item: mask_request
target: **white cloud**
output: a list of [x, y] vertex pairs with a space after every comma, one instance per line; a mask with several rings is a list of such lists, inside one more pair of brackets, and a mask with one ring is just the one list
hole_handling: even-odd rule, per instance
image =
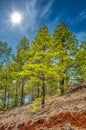
[[85, 13], [84, 11], [80, 13], [78, 17], [79, 20], [81, 21], [85, 19], [86, 17], [86, 11]]
[[24, 18], [23, 23], [21, 27], [22, 28], [22, 32], [26, 34], [27, 33], [28, 35], [28, 32], [34, 31], [37, 25], [37, 17], [39, 12], [38, 11], [36, 8], [36, 6], [37, 0], [31, 1], [33, 0], [30, 1], [26, 0], [25, 2], [25, 6], [23, 14], [23, 20]]
[[79, 14], [81, 16], [82, 16], [86, 13], [84, 11]]
[[50, 1], [43, 9], [40, 17], [42, 17], [47, 14], [51, 7], [53, 3], [53, 1]]
[[52, 27], [57, 25], [60, 18], [61, 17], [57, 17], [54, 21], [49, 24], [49, 28], [53, 28]]
[[79, 13], [77, 17], [70, 20], [69, 18], [68, 20], [71, 24], [76, 22], [80, 22], [84, 20], [86, 17], [86, 12], [84, 11], [83, 10], [80, 14]]
[[59, 21], [60, 17], [56, 17], [56, 19], [51, 22], [47, 24], [50, 31], [51, 34], [57, 26]]
[[43, 18], [43, 17], [48, 16], [46, 15], [50, 13], [50, 9], [53, 3], [53, 0], [49, 1], [45, 6], [41, 8], [37, 8], [37, 6], [38, 0], [28, 0], [30, 1], [26, 0], [25, 3], [24, 7], [25, 5], [25, 7], [23, 15], [24, 18], [22, 19], [24, 19], [21, 26], [21, 33], [26, 34], [24, 35], [28, 35], [30, 32], [30, 36], [32, 32], [32, 35], [37, 29], [41, 23]]
[[75, 34], [76, 38], [80, 41], [82, 41], [86, 39], [86, 32], [82, 31], [80, 32], [79, 32]]

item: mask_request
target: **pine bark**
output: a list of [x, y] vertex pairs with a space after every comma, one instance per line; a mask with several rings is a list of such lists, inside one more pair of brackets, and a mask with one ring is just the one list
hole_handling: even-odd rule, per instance
[[23, 78], [22, 82], [21, 95], [21, 105], [25, 104], [24, 103], [24, 80]]
[[7, 92], [7, 75], [5, 79], [5, 80], [4, 93], [4, 106], [3, 104], [4, 110], [6, 108], [6, 104]]
[[43, 73], [42, 84], [42, 100], [41, 105], [42, 103], [42, 108], [44, 108], [45, 102], [45, 78]]

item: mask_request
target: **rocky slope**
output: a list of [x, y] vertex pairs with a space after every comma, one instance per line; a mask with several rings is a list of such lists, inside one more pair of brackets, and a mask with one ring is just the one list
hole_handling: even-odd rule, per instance
[[49, 130], [47, 129], [54, 130], [86, 130], [86, 89], [85, 84], [79, 85], [75, 84], [75, 85], [71, 87], [67, 94], [66, 94], [63, 96], [54, 96], [47, 99], [46, 100], [46, 107], [43, 109], [34, 114], [29, 114], [28, 111], [29, 110], [33, 108], [35, 106], [32, 104], [20, 107], [17, 107], [14, 109], [6, 111], [4, 114], [0, 114], [0, 130]]

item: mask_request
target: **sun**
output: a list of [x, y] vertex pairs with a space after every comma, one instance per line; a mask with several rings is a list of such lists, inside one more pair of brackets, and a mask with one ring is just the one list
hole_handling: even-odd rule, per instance
[[11, 14], [11, 22], [14, 24], [20, 24], [22, 20], [22, 16], [19, 12], [15, 12]]

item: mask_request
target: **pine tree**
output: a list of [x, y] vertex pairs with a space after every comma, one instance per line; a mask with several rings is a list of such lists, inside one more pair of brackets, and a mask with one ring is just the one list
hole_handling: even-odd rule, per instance
[[[49, 71], [50, 73], [52, 69], [51, 66], [51, 54], [50, 50], [51, 42], [51, 37], [48, 31], [48, 30], [47, 26], [43, 25], [39, 30], [37, 35], [35, 37], [33, 41], [32, 48], [31, 46], [30, 54], [31, 58], [29, 58], [29, 62], [28, 60], [27, 64], [25, 64], [24, 69], [25, 72], [26, 70], [26, 73], [30, 75], [30, 79], [31, 77], [34, 78], [36, 77], [38, 79], [37, 81], [41, 80], [39, 81], [41, 82], [37, 83], [41, 85], [41, 90], [42, 104], [41, 102], [42, 106], [43, 107], [44, 107], [45, 101], [45, 94], [46, 96], [45, 92], [46, 88], [47, 77], [49, 77]], [[37, 89], [38, 91], [39, 94], [39, 85]]]
[[59, 76], [59, 82], [60, 84], [61, 96], [64, 92], [64, 85], [67, 79], [71, 78], [70, 75], [71, 71], [70, 73], [70, 70], [72, 66], [72, 62], [77, 50], [77, 41], [73, 35], [69, 30], [70, 29], [68, 29], [66, 24], [62, 22], [62, 24], [61, 22], [55, 30], [53, 36], [53, 44], [52, 42], [53, 46], [52, 44], [54, 54], [54, 58], [55, 64], [57, 67], [57, 72]]
[[75, 60], [75, 71], [74, 72], [75, 76], [75, 80], [79, 81], [80, 82], [81, 82], [86, 79], [86, 40], [81, 42], [79, 50], [76, 55]]
[[8, 69], [9, 58], [12, 50], [9, 46], [8, 48], [8, 44], [5, 42], [0, 41], [0, 80], [1, 84], [2, 88], [1, 86], [2, 93], [1, 94], [3, 98], [2, 97], [3, 103], [3, 108], [6, 109], [6, 105], [7, 101], [6, 98], [7, 100], [7, 89], [8, 75], [9, 67]]
[[21, 99], [20, 104], [23, 105], [24, 103], [24, 84], [26, 77], [25, 76], [21, 76], [21, 74], [20, 74], [22, 70], [22, 68], [28, 58], [28, 55], [27, 54], [30, 48], [30, 44], [28, 39], [24, 36], [21, 40], [18, 46], [17, 47], [17, 51], [16, 56], [13, 56], [14, 64], [15, 62], [17, 69], [16, 67], [17, 73], [16, 71], [18, 81], [20, 78], [21, 82]]

